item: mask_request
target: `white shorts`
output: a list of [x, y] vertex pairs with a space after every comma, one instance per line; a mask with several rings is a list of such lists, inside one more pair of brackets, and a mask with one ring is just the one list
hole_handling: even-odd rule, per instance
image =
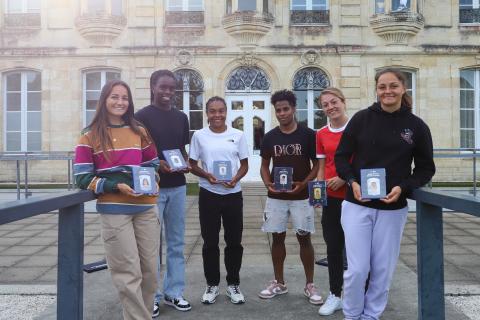
[[279, 233], [286, 232], [288, 223], [289, 216], [291, 216], [292, 225], [297, 234], [314, 233], [315, 231], [314, 218], [314, 208], [309, 205], [308, 199], [302, 200], [285, 200], [275, 199], [267, 197], [263, 218], [264, 222], [262, 228], [262, 232]]

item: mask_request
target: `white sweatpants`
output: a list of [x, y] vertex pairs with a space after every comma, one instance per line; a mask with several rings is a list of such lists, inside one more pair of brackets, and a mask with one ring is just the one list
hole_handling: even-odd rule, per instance
[[[387, 305], [389, 289], [398, 259], [402, 235], [408, 212], [408, 207], [396, 210], [379, 210], [358, 205], [343, 200], [341, 221], [344, 232], [348, 264], [348, 269], [344, 274], [344, 286], [343, 311], [346, 319], [378, 320]], [[365, 282], [370, 271], [370, 277], [368, 289], [365, 294]]]

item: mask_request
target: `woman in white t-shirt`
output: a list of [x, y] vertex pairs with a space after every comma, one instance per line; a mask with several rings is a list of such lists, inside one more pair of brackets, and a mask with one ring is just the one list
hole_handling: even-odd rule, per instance
[[[219, 233], [223, 219], [225, 246], [225, 266], [227, 273], [226, 279], [228, 286], [225, 292], [233, 304], [245, 303], [245, 299], [239, 288], [240, 280], [239, 275], [243, 253], [243, 248], [241, 244], [243, 225], [243, 198], [239, 181], [248, 172], [248, 149], [246, 139], [242, 131], [226, 126], [226, 119], [227, 108], [224, 98], [215, 96], [208, 100], [206, 106], [206, 113], [209, 126], [195, 132], [191, 138], [189, 159], [192, 173], [199, 177], [199, 213], [202, 237], [204, 242], [202, 252], [204, 271], [207, 285], [201, 301], [205, 304], [213, 304], [219, 294], [220, 269]], [[226, 168], [226, 175], [219, 176], [220, 166]]]

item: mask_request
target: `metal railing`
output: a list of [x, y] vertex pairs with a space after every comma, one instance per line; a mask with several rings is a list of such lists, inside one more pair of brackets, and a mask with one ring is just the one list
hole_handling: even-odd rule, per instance
[[46, 196], [20, 200], [0, 204], [0, 225], [16, 221], [57, 210], [59, 210], [58, 219], [58, 258], [57, 281], [57, 319], [64, 320], [83, 320], [83, 270], [82, 272], [84, 253], [84, 202], [92, 200], [95, 198], [92, 192], [88, 191], [71, 191], [58, 195]]
[[68, 152], [6, 152], [0, 153], [0, 161], [16, 161], [16, 186], [17, 200], [21, 199], [21, 190], [20, 163], [24, 163], [24, 197], [27, 198], [32, 194], [29, 191], [28, 164], [28, 161], [37, 160], [67, 160], [67, 189], [70, 190], [74, 189], [73, 169], [74, 151], [70, 151]]
[[445, 320], [444, 273], [443, 232], [443, 209], [449, 209], [458, 212], [466, 213], [480, 218], [480, 199], [470, 195], [454, 195], [444, 192], [424, 188], [413, 191], [411, 199], [416, 200], [417, 232], [417, 270], [418, 292], [418, 320]]
[[[67, 190], [75, 189], [73, 174], [73, 169], [74, 151], [68, 151], [66, 152], [0, 152], [0, 161], [16, 161], [16, 191], [18, 201], [21, 197], [22, 190], [21, 185], [21, 162], [24, 166], [24, 175], [23, 179], [24, 187], [23, 193], [25, 198], [31, 195], [29, 191], [28, 161], [37, 160], [67, 160]], [[434, 158], [443, 158], [472, 159], [472, 171], [473, 195], [477, 195], [477, 160], [480, 156], [480, 149], [470, 148], [438, 148], [434, 150]]]
[[477, 158], [480, 157], [480, 149], [470, 148], [439, 148], [434, 150], [434, 158], [451, 158], [464, 159], [468, 159], [472, 158], [473, 162], [472, 165], [473, 194], [475, 197], [477, 194], [477, 172], [476, 174], [477, 168]]
[[[9, 202], [0, 205], [0, 225], [20, 220], [59, 209], [58, 248], [57, 312], [57, 319], [71, 319], [80, 320], [83, 316], [83, 277], [82, 268], [83, 264], [84, 212], [84, 202], [95, 199], [93, 193], [89, 191], [70, 191], [61, 195], [37, 197]], [[423, 188], [414, 191], [411, 198], [417, 202], [417, 248], [418, 320], [445, 320], [443, 233], [443, 208], [465, 213], [480, 217], [480, 199], [469, 195], [454, 195], [444, 192]]]

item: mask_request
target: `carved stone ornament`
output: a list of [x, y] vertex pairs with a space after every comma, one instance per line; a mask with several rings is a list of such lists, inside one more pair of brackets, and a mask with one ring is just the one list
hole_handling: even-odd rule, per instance
[[108, 47], [112, 45], [112, 41], [119, 36], [125, 27], [127, 22], [126, 17], [122, 16], [116, 16], [108, 14], [83, 14], [74, 21], [77, 29], [81, 35], [95, 46], [103, 46]]
[[238, 58], [238, 61], [240, 65], [249, 67], [256, 66], [257, 64], [257, 57], [251, 52], [247, 52], [243, 54]]
[[258, 45], [258, 43], [270, 30], [273, 26], [274, 18], [270, 13], [261, 13], [254, 11], [238, 11], [231, 14], [228, 14], [223, 17], [222, 22], [225, 31], [236, 39], [239, 47], [245, 50], [250, 50]]
[[176, 64], [179, 66], [184, 66], [193, 65], [193, 55], [187, 50], [179, 50], [176, 55]]
[[408, 45], [408, 39], [416, 35], [424, 26], [424, 19], [421, 14], [409, 11], [396, 11], [389, 14], [376, 14], [370, 18], [370, 24], [374, 32], [385, 40], [386, 45]]
[[318, 52], [312, 49], [303, 53], [301, 57], [301, 63], [304, 65], [314, 65], [319, 63], [320, 56], [319, 56]]

